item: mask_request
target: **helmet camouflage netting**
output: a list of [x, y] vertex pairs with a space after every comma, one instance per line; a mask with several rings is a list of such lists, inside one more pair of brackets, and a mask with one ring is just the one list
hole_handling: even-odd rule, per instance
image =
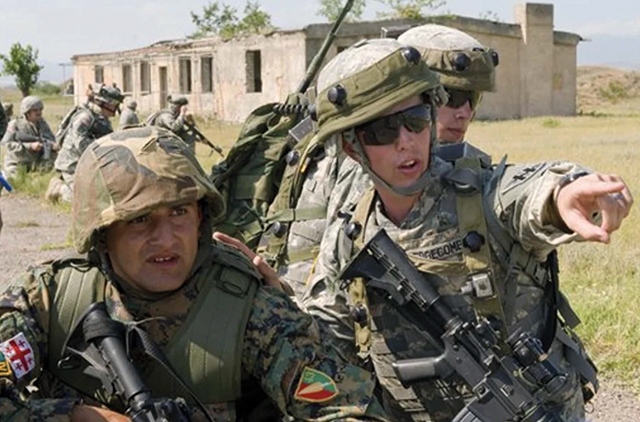
[[115, 222], [130, 220], [151, 211], [160, 206], [170, 206], [204, 199], [209, 207], [214, 218], [224, 213], [225, 205], [222, 197], [207, 176], [186, 144], [170, 132], [156, 127], [139, 127], [115, 132], [91, 144], [79, 160], [76, 172], [73, 205], [73, 231], [74, 245], [79, 253], [87, 252], [91, 247], [93, 234]]

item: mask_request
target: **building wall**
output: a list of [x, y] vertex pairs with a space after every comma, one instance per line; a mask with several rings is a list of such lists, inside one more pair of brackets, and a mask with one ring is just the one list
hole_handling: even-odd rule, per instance
[[[330, 29], [330, 24], [314, 24], [301, 30], [276, 32], [265, 36], [255, 36], [229, 41], [213, 38], [198, 40], [161, 42], [145, 48], [122, 52], [77, 56], [73, 58], [76, 103], [83, 101], [87, 85], [94, 81], [94, 66], [103, 66], [104, 83], [114, 83], [123, 88], [122, 65], [131, 64], [133, 92], [127, 93], [138, 102], [140, 112], [147, 114], [160, 108], [166, 99], [160, 88], [160, 67], [167, 67], [167, 94], [183, 94], [188, 98], [190, 109], [196, 114], [212, 116], [225, 121], [242, 122], [252, 110], [265, 103], [282, 101], [296, 89]], [[496, 70], [496, 91], [485, 94], [476, 116], [482, 119], [505, 119], [544, 115], [571, 115], [576, 113], [576, 51], [580, 36], [553, 31], [553, 5], [528, 3], [516, 6], [514, 24], [500, 23], [462, 17], [434, 17], [428, 21], [457, 28], [476, 38], [483, 44], [499, 52], [500, 63]], [[425, 23], [406, 20], [388, 20], [382, 21], [344, 24], [325, 58], [325, 63], [343, 49], [363, 38], [380, 38], [382, 28], [391, 36], [396, 36], [409, 27]], [[260, 51], [262, 84], [260, 93], [248, 88], [247, 51]], [[212, 92], [202, 92], [202, 57], [213, 57], [213, 77]], [[191, 93], [181, 92], [180, 58], [190, 59], [191, 65]], [[144, 61], [150, 64], [150, 92], [141, 92], [140, 64]]]

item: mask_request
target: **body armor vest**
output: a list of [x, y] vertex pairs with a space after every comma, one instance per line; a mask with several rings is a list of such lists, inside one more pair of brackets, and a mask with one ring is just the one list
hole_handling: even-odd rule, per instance
[[[447, 189], [454, 189], [461, 260], [444, 260], [422, 259], [413, 254], [408, 255], [418, 270], [458, 280], [451, 286], [434, 286], [436, 290], [459, 291], [442, 297], [465, 319], [473, 318], [469, 311], [498, 323], [500, 334], [505, 338], [518, 327], [531, 325], [535, 319], [545, 318], [542, 332], [531, 333], [542, 338], [546, 351], [556, 339], [562, 353], [556, 353], [555, 359], [567, 359], [578, 373], [584, 386], [597, 388], [595, 368], [571, 330], [579, 321], [557, 288], [557, 268], [537, 261], [520, 247], [499, 224], [488, 202], [487, 188], [498, 181], [504, 171], [505, 159], [495, 168], [490, 180], [481, 177], [483, 163], [480, 157], [458, 156], [453, 160], [455, 169], [443, 176], [444, 196]], [[354, 322], [355, 341], [360, 357], [371, 360], [383, 388], [383, 401], [392, 418], [420, 421], [437, 421], [450, 420], [464, 404], [464, 399], [472, 394], [457, 376], [447, 382], [440, 380], [418, 383], [408, 388], [402, 386], [390, 365], [398, 359], [434, 356], [438, 353], [420, 331], [407, 321], [399, 317], [384, 294], [366, 288], [364, 280], [356, 279], [348, 287]], [[370, 189], [355, 207], [350, 226], [360, 225], [358, 235], [353, 237], [352, 247], [359, 249], [366, 243], [367, 226], [374, 211], [375, 190]], [[523, 276], [530, 280], [532, 296], [544, 292], [543, 298], [537, 297], [540, 309], [528, 317], [516, 318], [516, 285]], [[505, 269], [504, 277], [498, 278], [495, 269], [496, 264]], [[558, 310], [564, 321], [556, 318]], [[550, 259], [555, 259], [555, 251]]]
[[[193, 282], [200, 286], [198, 297], [192, 304], [186, 319], [177, 330], [163, 350], [175, 370], [204, 404], [232, 402], [241, 397], [241, 361], [244, 333], [258, 285], [255, 273], [251, 267], [228, 251], [220, 250], [213, 264], [203, 266], [195, 273]], [[48, 367], [50, 372], [77, 390], [104, 403], [113, 403], [113, 397], [107, 397], [98, 380], [82, 374], [82, 368], [70, 371], [58, 369], [57, 364], [62, 352], [61, 348], [70, 331], [84, 311], [91, 303], [104, 300], [107, 283], [103, 274], [96, 267], [77, 269], [77, 261], [55, 262], [53, 276], [51, 280], [55, 290], [51, 305]], [[179, 386], [177, 381], [157, 365], [151, 364], [142, 372], [142, 376], [154, 395], [162, 397], [183, 397], [189, 401], [189, 395]]]

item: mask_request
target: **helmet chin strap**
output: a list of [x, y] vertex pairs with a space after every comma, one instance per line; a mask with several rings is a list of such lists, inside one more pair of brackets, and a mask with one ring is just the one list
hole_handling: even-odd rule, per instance
[[436, 137], [436, 106], [432, 97], [429, 97], [431, 119], [432, 123], [430, 126], [430, 149], [429, 164], [420, 177], [410, 185], [405, 187], [396, 187], [391, 185], [374, 172], [372, 168], [369, 160], [360, 141], [356, 136], [354, 127], [344, 133], [344, 139], [352, 145], [355, 152], [360, 158], [362, 168], [369, 176], [376, 185], [381, 186], [401, 196], [412, 196], [422, 191], [428, 186], [433, 183], [435, 179], [431, 172], [431, 164]]

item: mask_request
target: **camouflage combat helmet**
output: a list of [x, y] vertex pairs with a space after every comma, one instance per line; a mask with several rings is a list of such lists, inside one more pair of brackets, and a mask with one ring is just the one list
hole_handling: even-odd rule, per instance
[[20, 114], [24, 115], [33, 110], [42, 110], [44, 107], [42, 102], [40, 98], [36, 96], [27, 96], [21, 101], [20, 108]]
[[161, 206], [171, 206], [186, 202], [204, 200], [212, 219], [224, 214], [225, 208], [223, 199], [198, 163], [194, 155], [183, 141], [167, 130], [146, 126], [117, 131], [91, 144], [83, 154], [77, 166], [73, 202], [73, 231], [74, 245], [79, 253], [87, 252], [93, 245], [95, 232], [117, 221], [130, 220]]
[[[404, 45], [393, 39], [374, 39], [361, 41], [340, 53], [324, 68], [318, 79], [317, 115], [318, 123], [318, 137], [321, 141], [335, 134], [342, 133], [345, 141], [352, 144], [361, 161], [363, 168], [374, 181], [399, 194], [411, 195], [423, 189], [429, 176], [427, 171], [420, 179], [410, 186], [403, 188], [391, 186], [373, 172], [368, 159], [355, 135], [355, 127], [381, 116], [388, 110], [413, 97], [423, 95], [426, 101], [431, 107], [431, 119], [435, 122], [437, 106], [446, 102], [446, 96], [440, 84], [438, 75], [430, 70], [421, 58], [419, 51], [412, 47]], [[436, 141], [435, 125], [431, 124], [431, 142]]]
[[435, 24], [426, 24], [408, 30], [398, 37], [398, 42], [418, 48], [429, 68], [439, 73], [441, 82], [446, 87], [470, 91], [495, 91], [495, 68], [499, 62], [498, 52], [486, 48], [474, 38], [463, 32], [453, 28]]
[[98, 88], [93, 90], [93, 94], [90, 96], [90, 100], [102, 107], [105, 107], [109, 109], [114, 110], [121, 104], [124, 99], [124, 95], [122, 93], [120, 89], [115, 86], [109, 86], [102, 84]]
[[182, 106], [188, 104], [188, 99], [184, 96], [182, 95], [174, 96], [168, 95], [167, 100], [169, 103], [171, 108], [174, 109], [178, 109]]

